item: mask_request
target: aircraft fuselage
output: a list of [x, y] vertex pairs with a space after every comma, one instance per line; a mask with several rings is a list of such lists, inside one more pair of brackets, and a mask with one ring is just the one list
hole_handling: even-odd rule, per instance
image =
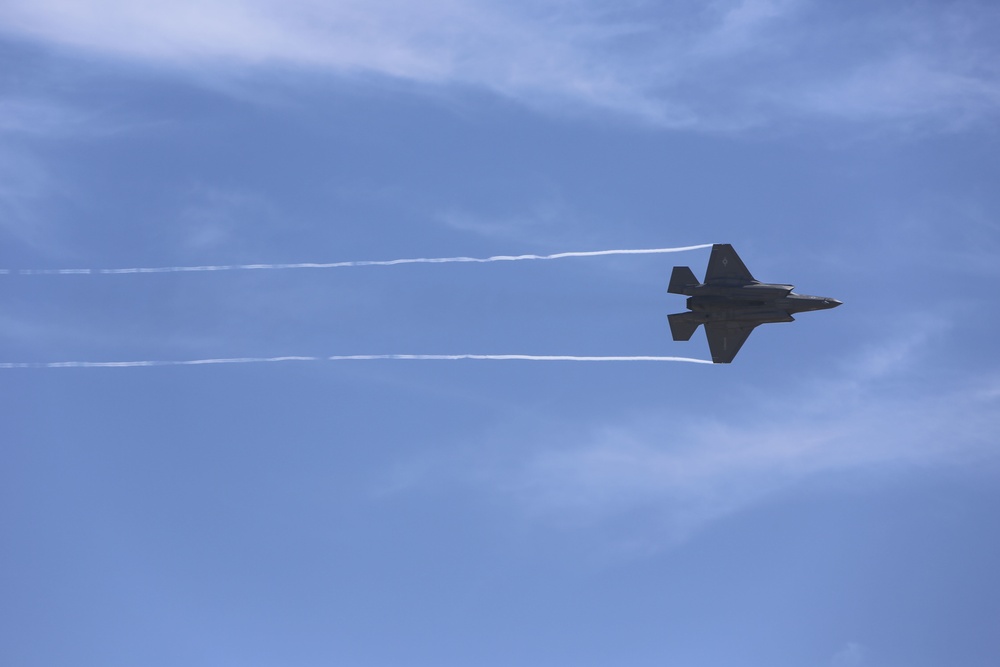
[[755, 280], [730, 244], [716, 244], [713, 250], [704, 282], [699, 282], [688, 267], [674, 267], [669, 292], [686, 295], [688, 312], [669, 316], [674, 340], [688, 340], [697, 326], [705, 324], [713, 359], [717, 363], [730, 363], [754, 327], [762, 324], [794, 321], [793, 313], [830, 309], [842, 304], [837, 299], [793, 293], [793, 285], [764, 283]]

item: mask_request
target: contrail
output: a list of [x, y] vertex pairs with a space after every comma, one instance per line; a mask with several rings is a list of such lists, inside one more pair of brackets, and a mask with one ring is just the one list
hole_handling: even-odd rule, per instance
[[307, 362], [331, 361], [410, 360], [429, 360], [434, 361], [453, 360], [539, 361], [606, 362], [680, 362], [708, 364], [712, 361], [692, 358], [667, 356], [583, 356], [506, 354], [502, 355], [474, 354], [443, 355], [437, 354], [375, 354], [373, 355], [338, 355], [321, 357], [310, 356], [251, 357], [180, 360], [105, 361], [101, 362], [83, 361], [48, 362], [10, 362], [0, 363], [0, 369], [41, 368], [114, 368], [227, 364], [267, 363], [296, 361]]
[[255, 270], [318, 269], [427, 263], [437, 264], [446, 263], [481, 263], [534, 260], [550, 260], [577, 257], [588, 257], [612, 255], [658, 254], [683, 252], [711, 247], [710, 243], [690, 246], [666, 248], [626, 249], [558, 253], [547, 255], [526, 254], [522, 255], [500, 255], [482, 258], [469, 257], [411, 258], [384, 260], [368, 260], [319, 263], [243, 264], [221, 265], [88, 269], [0, 269], [0, 275], [59, 275], [136, 274]]

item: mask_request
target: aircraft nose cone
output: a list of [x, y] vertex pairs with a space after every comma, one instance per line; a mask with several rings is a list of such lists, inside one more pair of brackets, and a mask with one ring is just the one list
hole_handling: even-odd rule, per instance
[[835, 299], [827, 299], [826, 302], [827, 303], [829, 308], [833, 308], [842, 305], [843, 302], [839, 300]]

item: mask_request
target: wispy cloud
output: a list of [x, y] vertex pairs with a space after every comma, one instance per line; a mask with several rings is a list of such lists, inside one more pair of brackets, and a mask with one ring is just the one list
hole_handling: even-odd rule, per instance
[[867, 652], [864, 646], [856, 642], [850, 642], [834, 655], [830, 662], [830, 667], [860, 667], [866, 663]]
[[63, 134], [67, 128], [78, 124], [80, 120], [78, 116], [70, 112], [67, 108], [28, 98], [8, 98], [0, 100], [0, 133], [9, 134], [51, 136], [55, 134]]
[[922, 119], [952, 125], [995, 116], [1000, 106], [994, 36], [1000, 16], [988, 3], [968, 2], [953, 6], [892, 4], [858, 10], [805, 0], [726, 0], [670, 4], [544, 1], [507, 3], [436, 0], [414, 4], [391, 0], [288, 1], [266, 0], [179, 0], [168, 4], [136, 3], [125, 0], [10, 0], [0, 7], [0, 23], [6, 32], [116, 56], [189, 69], [299, 66], [349, 75], [374, 74], [432, 85], [460, 84], [481, 87], [533, 107], [567, 113], [605, 110], [673, 128], [730, 129], [802, 116], [826, 116], [856, 121]]
[[917, 53], [905, 52], [878, 61], [863, 63], [840, 79], [824, 82], [804, 92], [800, 102], [805, 108], [831, 115], [854, 119], [917, 119], [940, 118], [946, 126], [956, 128], [979, 118], [984, 112], [995, 113], [1000, 107], [1000, 80], [992, 73], [976, 73], [973, 68], [957, 66], [952, 63], [939, 62]]
[[473, 234], [487, 238], [526, 243], [544, 247], [551, 246], [560, 241], [566, 243], [566, 228], [571, 227], [571, 236], [577, 244], [582, 236], [578, 225], [573, 224], [575, 218], [581, 217], [572, 213], [569, 206], [554, 197], [543, 201], [539, 202], [520, 213], [489, 215], [475, 213], [455, 207], [438, 213], [435, 217], [446, 226], [457, 231]]
[[177, 217], [176, 227], [180, 241], [187, 253], [217, 252], [219, 248], [238, 244], [241, 237], [246, 235], [247, 228], [256, 224], [260, 220], [274, 217], [273, 207], [261, 196], [255, 193], [235, 190], [197, 186], [188, 195], [188, 200]]
[[105, 111], [91, 110], [53, 98], [49, 99], [36, 93], [22, 94], [0, 91], [0, 231], [16, 242], [50, 255], [63, 255], [66, 251], [58, 226], [52, 214], [60, 200], [74, 199], [77, 194], [70, 183], [60, 177], [58, 164], [45, 154], [45, 144], [72, 139], [93, 140], [136, 129], [141, 125]]
[[759, 50], [769, 34], [783, 18], [792, 18], [797, 5], [802, 4], [797, 0], [744, 0], [736, 3], [722, 3], [715, 25], [708, 28], [696, 43], [695, 51], [703, 55], [719, 57], [733, 55], [742, 52]]
[[950, 390], [919, 384], [918, 348], [933, 337], [932, 333], [864, 354], [865, 364], [849, 362], [838, 380], [794, 387], [788, 395], [758, 400], [744, 412], [722, 416], [715, 414], [639, 414], [613, 422], [574, 427], [575, 437], [540, 437], [538, 448], [514, 468], [495, 472], [496, 486], [534, 516], [572, 525], [594, 524], [639, 511], [648, 512], [662, 528], [646, 538], [648, 548], [683, 539], [706, 524], [740, 510], [816, 476], [857, 471], [893, 470], [949, 463], [957, 465], [978, 461], [992, 450], [1000, 424], [996, 379], [982, 378]]
[[52, 196], [54, 187], [49, 172], [40, 161], [25, 151], [12, 145], [0, 134], [0, 229], [17, 242], [36, 249], [52, 249], [57, 245], [50, 226], [40, 211], [46, 198]]
[[41, 222], [34, 213], [36, 207], [50, 189], [51, 181], [48, 173], [39, 160], [32, 157], [16, 140], [24, 135], [48, 134], [62, 125], [64, 114], [53, 106], [20, 99], [0, 98], [0, 229], [21, 243], [33, 246], [41, 245], [46, 235]]
[[[528, 463], [516, 487], [528, 504], [551, 512], [566, 513], [586, 521], [645, 507], [663, 509], [681, 534], [710, 520], [729, 513], [812, 474], [891, 464], [925, 464], [945, 455], [967, 455], [966, 446], [985, 444], [968, 439], [997, 431], [996, 401], [966, 389], [943, 401], [927, 398], [848, 405], [845, 411], [829, 412], [792, 402], [794, 410], [770, 414], [770, 427], [750, 420], [731, 424], [710, 420], [696, 427], [677, 423], [640, 420], [630, 424], [602, 427], [585, 446], [543, 452]], [[963, 424], [965, 438], [956, 439], [951, 430], [955, 423]]]

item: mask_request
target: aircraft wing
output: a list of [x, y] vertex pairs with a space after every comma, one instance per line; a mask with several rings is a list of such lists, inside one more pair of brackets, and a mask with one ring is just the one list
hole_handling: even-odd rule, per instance
[[753, 330], [758, 325], [734, 326], [719, 322], [711, 322], [704, 325], [712, 357], [714, 363], [731, 363]]
[[731, 244], [715, 244], [712, 248], [704, 282], [708, 284], [717, 281], [744, 283], [756, 281], [734, 249]]

